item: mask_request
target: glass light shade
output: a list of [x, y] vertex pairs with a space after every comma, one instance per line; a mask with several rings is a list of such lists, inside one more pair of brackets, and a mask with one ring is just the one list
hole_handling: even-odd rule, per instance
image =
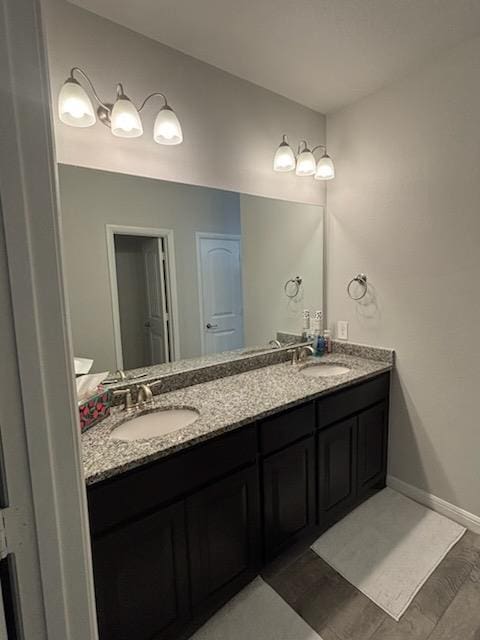
[[112, 134], [118, 137], [123, 137], [128, 138], [141, 136], [143, 133], [143, 128], [139, 113], [131, 101], [124, 96], [117, 99], [113, 107], [110, 118], [111, 120], [111, 128]]
[[296, 172], [296, 176], [310, 176], [315, 174], [316, 168], [316, 162], [313, 154], [310, 150], [306, 149], [300, 153], [297, 159]]
[[315, 179], [320, 180], [329, 180], [335, 178], [335, 171], [334, 164], [331, 158], [326, 154], [320, 158], [318, 162], [316, 171], [315, 175]]
[[96, 118], [92, 103], [86, 92], [75, 79], [71, 78], [65, 82], [60, 91], [58, 101], [58, 112], [60, 120], [65, 124], [76, 127], [88, 127], [96, 123]]
[[156, 143], [166, 145], [176, 145], [182, 143], [183, 139], [183, 132], [178, 118], [173, 110], [166, 104], [159, 112], [155, 120], [153, 136]]
[[273, 165], [273, 169], [278, 172], [287, 172], [295, 169], [296, 161], [294, 153], [292, 149], [286, 141], [283, 141], [279, 146], [276, 151], [274, 158]]

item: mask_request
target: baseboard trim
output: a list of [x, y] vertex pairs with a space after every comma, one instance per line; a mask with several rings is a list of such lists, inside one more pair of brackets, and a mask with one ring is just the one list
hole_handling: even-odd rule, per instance
[[438, 513], [447, 517], [474, 532], [480, 535], [480, 517], [458, 507], [436, 496], [411, 485], [393, 476], [387, 475], [387, 486], [401, 493]]

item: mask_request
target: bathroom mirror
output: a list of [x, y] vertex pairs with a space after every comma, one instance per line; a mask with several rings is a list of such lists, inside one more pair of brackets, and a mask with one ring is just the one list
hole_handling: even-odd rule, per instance
[[303, 309], [323, 309], [323, 207], [202, 187], [66, 165], [59, 165], [62, 228], [68, 295], [75, 357], [93, 359], [92, 372], [124, 370], [227, 352], [250, 353], [265, 347], [280, 334], [301, 334]]

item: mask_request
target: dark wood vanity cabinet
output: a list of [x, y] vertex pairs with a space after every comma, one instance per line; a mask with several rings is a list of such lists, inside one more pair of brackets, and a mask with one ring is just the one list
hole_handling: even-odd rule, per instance
[[357, 483], [356, 479], [358, 463], [357, 456], [357, 418], [353, 417], [339, 422], [326, 428], [319, 432], [318, 441], [318, 472], [317, 476], [318, 490], [319, 521], [323, 526], [334, 522], [347, 513], [356, 500], [357, 490]]
[[264, 524], [265, 555], [267, 560], [271, 559], [283, 550], [314, 529], [316, 521], [315, 490], [315, 442], [312, 436], [266, 458], [263, 462], [263, 488], [264, 500], [263, 504]]
[[184, 504], [180, 503], [159, 510], [153, 514], [126, 524], [94, 540], [92, 547], [99, 634], [101, 640], [161, 639], [174, 639], [189, 617], [189, 598], [188, 589], [189, 579]]
[[388, 401], [385, 400], [358, 414], [358, 458], [357, 481], [357, 491], [359, 496], [368, 495], [371, 489], [379, 484], [384, 483], [385, 479], [387, 460], [388, 434]]
[[385, 486], [387, 454], [389, 373], [278, 413], [256, 423], [220, 436], [153, 463], [89, 487], [88, 494], [100, 640], [183, 640], [258, 573], [262, 565], [299, 540], [311, 541], [370, 495]]
[[192, 606], [194, 614], [204, 608], [211, 608], [239, 590], [257, 574], [259, 566], [260, 534], [258, 469], [255, 465], [228, 477], [196, 493], [186, 500], [187, 512]]
[[316, 503], [315, 418], [315, 406], [313, 401], [272, 416], [260, 422], [259, 431], [263, 496], [264, 557], [268, 561], [314, 529], [316, 522]]
[[371, 494], [385, 486], [387, 463], [388, 425], [389, 373], [372, 380], [321, 399], [317, 402], [318, 446], [317, 459], [318, 463], [317, 486], [319, 526], [322, 530], [335, 523]]

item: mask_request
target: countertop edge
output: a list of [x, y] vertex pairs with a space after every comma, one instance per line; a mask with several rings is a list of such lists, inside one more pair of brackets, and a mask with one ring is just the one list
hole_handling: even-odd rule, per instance
[[205, 433], [193, 436], [191, 440], [160, 449], [136, 460], [123, 463], [103, 471], [95, 472], [85, 476], [85, 482], [88, 488], [113, 479], [119, 475], [136, 470], [141, 467], [162, 459], [189, 449], [194, 446], [218, 437], [223, 434], [228, 433], [257, 421], [264, 419], [279, 412], [316, 399], [381, 375], [393, 370], [393, 363], [376, 361], [382, 366], [374, 371], [360, 374], [352, 380], [340, 382], [332, 387], [307, 394], [297, 399], [276, 406], [222, 426]]

